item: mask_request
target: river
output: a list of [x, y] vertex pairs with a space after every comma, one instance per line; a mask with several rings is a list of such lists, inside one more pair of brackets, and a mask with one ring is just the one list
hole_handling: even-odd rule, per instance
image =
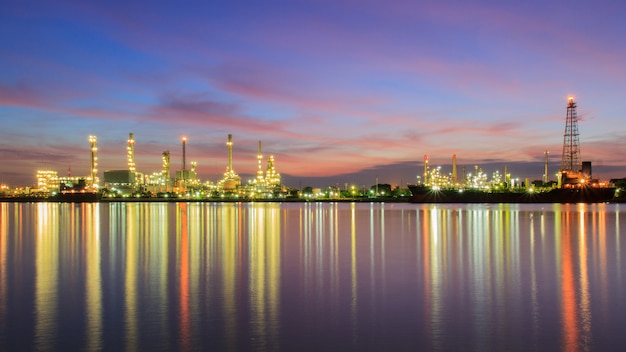
[[161, 351], [177, 350], [284, 351], [323, 350], [542, 351], [619, 350], [626, 342], [626, 239], [621, 239], [626, 220], [621, 204], [501, 204], [303, 203], [0, 203], [0, 351], [52, 350]]

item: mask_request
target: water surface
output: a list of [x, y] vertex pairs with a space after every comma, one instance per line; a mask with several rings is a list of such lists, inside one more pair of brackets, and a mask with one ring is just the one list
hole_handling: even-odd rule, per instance
[[601, 204], [587, 205], [454, 205], [311, 203], [283, 204], [275, 203], [0, 203], [0, 350], [106, 350], [110, 351], [159, 350], [390, 350], [544, 351], [565, 350], [619, 350], [626, 341], [626, 267], [622, 255], [621, 222], [626, 221], [618, 205]]

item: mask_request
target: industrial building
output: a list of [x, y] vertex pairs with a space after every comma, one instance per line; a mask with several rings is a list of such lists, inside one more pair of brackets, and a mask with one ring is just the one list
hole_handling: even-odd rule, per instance
[[241, 177], [234, 171], [233, 166], [233, 162], [232, 151], [233, 149], [232, 134], [228, 134], [227, 146], [228, 148], [228, 162], [226, 171], [223, 176], [223, 177], [218, 183], [218, 189], [220, 192], [231, 193], [235, 193], [241, 184]]
[[558, 187], [563, 188], [599, 187], [604, 186], [599, 180], [593, 178], [591, 161], [585, 161], [581, 162], [580, 141], [579, 142], [578, 121], [577, 106], [573, 97], [569, 97], [566, 112], [566, 121], [562, 153], [562, 159], [560, 169], [557, 175], [558, 179]]
[[274, 155], [269, 155], [264, 169], [261, 141], [258, 142], [257, 165], [256, 177], [242, 185], [241, 178], [233, 169], [233, 139], [230, 133], [227, 140], [228, 160], [226, 170], [222, 178], [215, 184], [210, 181], [202, 182], [198, 176], [198, 162], [192, 161], [187, 165], [187, 137], [182, 137], [182, 156], [181, 169], [175, 171], [175, 177], [171, 178], [171, 158], [169, 150], [161, 154], [162, 166], [160, 171], [145, 175], [137, 169], [135, 157], [135, 149], [136, 143], [134, 133], [129, 133], [126, 149], [126, 169], [107, 170], [103, 172], [103, 183], [101, 187], [98, 175], [97, 136], [89, 135], [90, 151], [90, 167], [88, 176], [80, 177], [71, 176], [59, 177], [57, 171], [47, 170], [37, 170], [37, 187], [34, 191], [42, 195], [51, 195], [55, 193], [72, 192], [97, 192], [107, 197], [126, 197], [163, 196], [201, 198], [223, 197], [250, 198], [257, 199], [279, 197], [285, 194], [287, 190], [281, 184], [281, 175], [276, 171]]

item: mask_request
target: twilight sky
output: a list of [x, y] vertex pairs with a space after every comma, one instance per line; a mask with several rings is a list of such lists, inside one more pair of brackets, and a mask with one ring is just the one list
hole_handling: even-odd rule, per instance
[[274, 154], [277, 170], [293, 183], [309, 177], [329, 177], [343, 183], [352, 178], [378, 176], [381, 183], [412, 182], [421, 171], [422, 155], [429, 154], [432, 165], [449, 165], [452, 154], [457, 154], [459, 165], [491, 165], [526, 166], [517, 177], [542, 178], [544, 151], [549, 149], [551, 166], [555, 174], [560, 164], [567, 96], [577, 97], [582, 160], [592, 160], [596, 177], [626, 177], [626, 128], [623, 104], [626, 96], [626, 4], [621, 1], [371, 1], [355, 0], [267, 1], [106, 1], [99, 5], [88, 1], [8, 1], [0, 6], [0, 184], [33, 185], [36, 170], [46, 168], [64, 174], [69, 166], [75, 175], [89, 174], [89, 134], [98, 136], [100, 178], [104, 170], [126, 168], [125, 149], [129, 131], [135, 133], [137, 169], [147, 174], [160, 170], [161, 152], [171, 150], [173, 172], [181, 167], [180, 137], [187, 136], [187, 161], [197, 160], [201, 179], [216, 181], [227, 166], [226, 137], [234, 134], [234, 170], [242, 175], [255, 173], [257, 140], [262, 140], [264, 155]]

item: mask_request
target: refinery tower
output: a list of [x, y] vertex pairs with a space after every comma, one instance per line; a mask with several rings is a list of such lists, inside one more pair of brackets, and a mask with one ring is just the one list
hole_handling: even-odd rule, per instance
[[592, 179], [591, 168], [591, 162], [587, 161], [581, 163], [580, 143], [579, 139], [578, 122], [577, 105], [573, 97], [569, 97], [566, 112], [566, 122], [564, 134], [561, 165], [558, 175], [559, 182], [559, 186], [568, 188], [577, 187], [581, 187], [587, 184]]
[[573, 97], [569, 97], [568, 102], [566, 116], [566, 122], [562, 154], [561, 169], [560, 168], [561, 173], [576, 174], [579, 170], [581, 165], [580, 158], [580, 148], [578, 126], [578, 119], [577, 115], [576, 104]]
[[226, 171], [223, 177], [219, 182], [219, 184], [223, 190], [230, 191], [234, 191], [237, 187], [241, 185], [241, 180], [240, 176], [236, 174], [233, 168], [232, 155], [232, 149], [233, 145], [232, 138], [232, 134], [229, 134], [227, 143], [228, 151], [228, 163]]

